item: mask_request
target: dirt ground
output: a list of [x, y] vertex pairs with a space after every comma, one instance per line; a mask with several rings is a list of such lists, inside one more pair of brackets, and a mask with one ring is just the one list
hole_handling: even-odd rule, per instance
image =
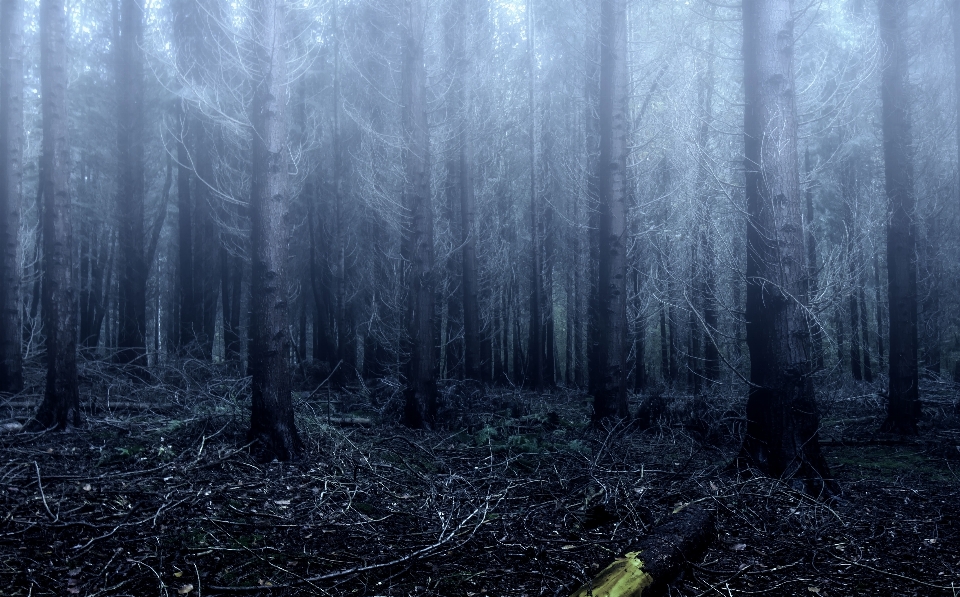
[[960, 429], [952, 386], [929, 383], [921, 436], [906, 440], [877, 434], [883, 403], [868, 387], [835, 389], [821, 397], [823, 447], [843, 494], [833, 502], [817, 501], [773, 480], [742, 474], [728, 466], [738, 452], [743, 396], [664, 396], [646, 426], [636, 421], [599, 432], [586, 427], [590, 407], [584, 395], [561, 390], [539, 395], [504, 389], [480, 393], [451, 385], [445, 392], [447, 424], [442, 431], [416, 432], [395, 425], [399, 396], [394, 383], [337, 393], [325, 388], [297, 394], [298, 423], [310, 453], [294, 464], [256, 462], [244, 446], [248, 407], [246, 380], [183, 369], [148, 387], [134, 387], [101, 366], [84, 363], [85, 428], [74, 432], [30, 434], [17, 430], [39, 400], [39, 377], [28, 392], [0, 400], [0, 500], [0, 584], [9, 595], [316, 595], [565, 596], [636, 543], [677, 506], [696, 502], [716, 511], [717, 534], [709, 550], [669, 587], [669, 594], [700, 597], [711, 595], [960, 595]]

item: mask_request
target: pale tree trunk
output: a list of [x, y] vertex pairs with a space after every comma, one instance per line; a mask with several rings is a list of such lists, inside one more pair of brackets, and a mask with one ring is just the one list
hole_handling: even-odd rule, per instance
[[427, 115], [426, 78], [424, 60], [425, 0], [405, 0], [403, 4], [402, 40], [401, 94], [402, 158], [404, 175], [403, 202], [409, 216], [404, 228], [404, 256], [408, 266], [407, 284], [407, 335], [406, 400], [403, 419], [405, 425], [416, 428], [432, 427], [435, 422], [437, 408], [436, 391], [436, 343], [434, 337], [435, 295], [433, 208], [430, 191], [430, 144]]
[[887, 415], [882, 430], [905, 434], [916, 434], [921, 410], [918, 387], [919, 376], [918, 357], [918, 315], [915, 208], [916, 202], [913, 186], [912, 141], [909, 121], [908, 60], [904, 36], [907, 7], [903, 0], [879, 0], [879, 26], [881, 38], [886, 51], [881, 77], [882, 121], [886, 192], [888, 200], [887, 250], [889, 327], [889, 382]]
[[20, 208], [22, 192], [23, 113], [23, 0], [3, 0], [0, 4], [0, 392], [17, 393], [23, 388], [20, 297], [21, 277], [18, 249], [19, 245]]
[[[806, 245], [808, 294], [812, 298], [817, 295], [819, 287], [819, 279], [818, 258], [816, 236], [814, 221], [813, 193], [813, 185], [811, 180], [804, 193], [805, 201], [805, 231]], [[812, 321], [811, 326], [814, 370], [819, 372], [824, 366], [823, 343], [823, 327], [816, 321]], [[811, 173], [810, 151], [806, 149], [804, 157], [804, 168], [807, 175]]]
[[600, 153], [598, 165], [598, 193], [600, 201], [599, 224], [599, 262], [597, 328], [598, 333], [597, 362], [593, 418], [594, 424], [609, 418], [621, 418], [629, 416], [626, 389], [626, 361], [627, 339], [626, 300], [626, 185], [628, 72], [627, 65], [626, 0], [600, 0], [600, 34], [601, 44], [599, 109]]
[[41, 85], [43, 129], [42, 153], [43, 217], [43, 315], [47, 354], [47, 376], [44, 397], [35, 418], [37, 427], [65, 429], [81, 424], [76, 355], [77, 318], [76, 313], [76, 295], [73, 276], [72, 229], [70, 186], [70, 148], [68, 144], [66, 24], [64, 0], [42, 0], [40, 7]]
[[148, 271], [145, 253], [144, 215], [143, 66], [143, 9], [139, 0], [120, 0], [119, 38], [116, 43], [117, 92], [118, 96], [118, 164], [119, 168], [117, 202], [119, 221], [119, 247], [120, 251], [118, 320], [118, 363], [136, 365], [136, 375], [144, 377], [146, 364], [146, 294]]
[[261, 457], [268, 459], [291, 460], [300, 457], [304, 448], [294, 422], [288, 357], [291, 348], [288, 315], [287, 261], [289, 248], [289, 200], [285, 98], [287, 79], [285, 47], [285, 0], [257, 0], [254, 4], [255, 39], [262, 40], [257, 44], [253, 101], [250, 112], [253, 126], [253, 156], [251, 186], [251, 246], [252, 250], [251, 309], [252, 338], [250, 356], [252, 379], [252, 409], [249, 439], [255, 442]]
[[797, 142], [796, 95], [793, 65], [794, 22], [792, 0], [745, 0], [743, 4], [743, 43], [745, 100], [744, 137], [747, 211], [747, 298], [745, 310], [750, 361], [750, 388], [747, 406], [747, 431], [742, 450], [744, 455], [765, 474], [791, 480], [795, 485], [813, 494], [832, 490], [829, 469], [821, 453], [818, 438], [819, 414], [814, 397], [809, 326], [806, 313], [808, 297]]

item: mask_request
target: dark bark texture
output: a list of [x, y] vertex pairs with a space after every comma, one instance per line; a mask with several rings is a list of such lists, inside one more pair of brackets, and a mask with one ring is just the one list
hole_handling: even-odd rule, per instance
[[43, 273], [42, 296], [47, 355], [47, 376], [44, 397], [35, 417], [37, 427], [64, 429], [81, 425], [76, 355], [77, 320], [76, 313], [76, 295], [73, 276], [72, 229], [70, 185], [70, 149], [67, 139], [67, 94], [66, 14], [63, 0], [43, 0], [40, 5], [41, 83], [43, 130], [42, 153], [43, 217]]
[[626, 184], [628, 71], [627, 64], [626, 0], [601, 0], [601, 30], [600, 89], [598, 106], [600, 150], [597, 175], [599, 203], [599, 252], [598, 303], [596, 328], [598, 337], [593, 419], [595, 423], [607, 418], [629, 416], [626, 389], [627, 324], [626, 313]]
[[746, 195], [748, 212], [746, 326], [750, 360], [750, 388], [747, 406], [747, 431], [742, 451], [752, 463], [769, 476], [790, 479], [810, 493], [821, 493], [830, 474], [820, 450], [818, 436], [819, 415], [814, 396], [811, 361], [811, 345], [806, 306], [808, 295], [797, 146], [796, 96], [793, 65], [794, 22], [792, 0], [745, 0], [743, 7], [743, 43], [745, 104], [744, 125]]
[[22, 370], [20, 296], [21, 281], [18, 248], [22, 186], [23, 122], [23, 0], [3, 0], [0, 4], [0, 392], [17, 393], [23, 388], [23, 374]]
[[915, 208], [916, 202], [913, 185], [912, 141], [909, 118], [908, 59], [904, 37], [907, 6], [903, 0], [879, 0], [880, 36], [886, 50], [881, 76], [882, 122], [886, 193], [888, 201], [887, 252], [889, 330], [889, 379], [887, 417], [882, 426], [882, 430], [906, 434], [917, 434], [921, 407], [918, 388], [919, 375], [918, 358], [918, 315]]
[[290, 237], [289, 216], [287, 142], [284, 93], [287, 74], [284, 38], [286, 13], [284, 0], [258, 0], [254, 6], [257, 39], [253, 104], [251, 108], [253, 157], [252, 170], [251, 214], [252, 277], [251, 282], [251, 334], [250, 367], [252, 375], [252, 410], [249, 437], [262, 459], [294, 460], [302, 455], [304, 448], [295, 425], [291, 396], [291, 378], [288, 358], [291, 348], [288, 315], [287, 263]]

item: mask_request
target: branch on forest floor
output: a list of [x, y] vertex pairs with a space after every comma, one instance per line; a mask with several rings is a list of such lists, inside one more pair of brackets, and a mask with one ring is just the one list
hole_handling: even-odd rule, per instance
[[[303, 584], [311, 584], [317, 582], [337, 579], [358, 574], [415, 562], [432, 554], [452, 541], [461, 531], [468, 530], [467, 534], [452, 548], [460, 548], [472, 539], [482, 524], [487, 521], [488, 513], [506, 498], [509, 488], [502, 493], [495, 496], [488, 495], [483, 505], [479, 506], [451, 529], [448, 522], [440, 531], [440, 536], [436, 542], [390, 561], [348, 568], [310, 577], [301, 577], [255, 554], [265, 563], [280, 571], [297, 577], [295, 582], [283, 584], [272, 584], [266, 583], [254, 586], [209, 586], [209, 590], [224, 592], [256, 592], [268, 590], [290, 588]], [[244, 547], [248, 551], [253, 553], [251, 549]]]

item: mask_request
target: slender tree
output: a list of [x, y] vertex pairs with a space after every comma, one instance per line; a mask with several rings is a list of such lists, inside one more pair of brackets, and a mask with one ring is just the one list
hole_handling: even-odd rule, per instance
[[527, 386], [535, 390], [540, 390], [543, 385], [543, 317], [542, 312], [544, 300], [543, 277], [543, 258], [539, 199], [537, 175], [537, 154], [536, 131], [537, 127], [536, 84], [535, 23], [532, 0], [527, 0], [526, 7], [527, 31], [528, 101], [529, 115], [528, 124], [529, 162], [529, 200], [531, 243], [531, 258], [528, 339], [526, 366], [524, 381]]
[[23, 387], [20, 300], [21, 277], [18, 255], [21, 195], [22, 190], [23, 118], [23, 0], [3, 0], [0, 4], [0, 392], [19, 392]]
[[889, 380], [887, 417], [882, 426], [882, 430], [904, 434], [917, 434], [920, 415], [918, 351], [918, 316], [915, 207], [916, 203], [913, 186], [912, 141], [909, 119], [908, 58], [904, 37], [907, 6], [903, 0], [879, 0], [879, 30], [886, 52], [881, 74], [882, 123], [886, 194], [888, 199], [887, 250], [889, 329]]
[[470, 87], [471, 82], [468, 71], [469, 61], [466, 44], [470, 19], [467, 0], [456, 0], [454, 4], [455, 16], [453, 42], [453, 56], [456, 80], [454, 94], [458, 156], [458, 189], [460, 208], [462, 303], [464, 338], [464, 374], [467, 379], [481, 380], [481, 345], [478, 295], [479, 289], [477, 259], [476, 202], [473, 173], [473, 141], [469, 127]]
[[289, 357], [291, 346], [288, 315], [287, 265], [290, 235], [287, 130], [286, 113], [287, 57], [285, 53], [286, 0], [254, 0], [253, 5], [254, 40], [256, 39], [252, 106], [250, 111], [253, 128], [253, 149], [251, 191], [251, 236], [252, 258], [251, 300], [252, 304], [250, 366], [252, 377], [252, 409], [249, 436], [263, 457], [284, 460], [298, 459], [304, 448], [295, 425], [291, 396]]
[[745, 103], [744, 138], [747, 216], [747, 293], [745, 313], [750, 361], [750, 387], [747, 408], [747, 431], [742, 451], [761, 471], [772, 476], [791, 479], [812, 494], [823, 490], [830, 473], [820, 450], [818, 438], [819, 415], [814, 397], [809, 326], [807, 315], [806, 259], [804, 245], [797, 139], [796, 94], [793, 63], [794, 21], [792, 0], [744, 0], [743, 5], [743, 46]]
[[404, 227], [404, 257], [407, 263], [407, 332], [406, 399], [403, 421], [408, 426], [416, 428], [431, 427], [435, 422], [437, 408], [436, 391], [436, 343], [434, 338], [435, 300], [434, 241], [433, 212], [430, 184], [430, 142], [427, 117], [426, 76], [424, 61], [424, 42], [426, 11], [425, 0], [404, 0], [402, 23], [401, 108], [403, 183], [403, 204], [408, 214]]
[[627, 112], [628, 89], [626, 11], [626, 0], [600, 0], [600, 89], [598, 106], [600, 149], [597, 175], [600, 207], [599, 218], [599, 305], [595, 314], [598, 334], [596, 382], [594, 386], [594, 404], [593, 419], [595, 423], [611, 417], [625, 417], [629, 415], [626, 391], [627, 372], [626, 265], [626, 170], [628, 117]]
[[121, 363], [137, 365], [141, 376], [146, 363], [146, 294], [148, 270], [145, 253], [144, 220], [144, 197], [143, 36], [143, 8], [140, 0], [119, 0], [119, 37], [116, 41], [116, 57], [118, 112], [118, 164], [119, 168], [117, 202], [119, 221], [118, 243], [120, 255], [117, 354], [117, 360]]
[[81, 419], [76, 357], [76, 338], [77, 334], [76, 297], [73, 275], [72, 227], [70, 185], [70, 148], [68, 144], [66, 22], [64, 0], [42, 0], [40, 5], [41, 73], [41, 86], [43, 129], [41, 179], [43, 198], [43, 278], [42, 291], [44, 327], [46, 332], [47, 374], [44, 397], [35, 417], [35, 427], [64, 429], [80, 425]]

